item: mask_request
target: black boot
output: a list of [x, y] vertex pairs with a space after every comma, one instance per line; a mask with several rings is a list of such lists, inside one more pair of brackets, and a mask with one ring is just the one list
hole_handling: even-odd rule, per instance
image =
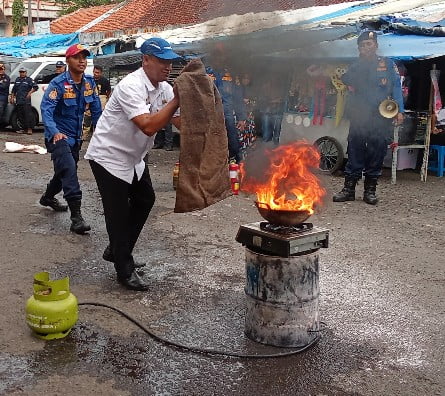
[[64, 212], [68, 210], [68, 206], [66, 205], [61, 204], [60, 201], [53, 196], [53, 197], [48, 196], [45, 192], [41, 197], [39, 201], [39, 202], [42, 206], [51, 207], [54, 211], [59, 212]]
[[377, 178], [365, 177], [364, 186], [364, 191], [363, 200], [367, 203], [372, 205], [376, 205], [378, 203], [378, 199], [376, 195]]
[[345, 180], [343, 189], [338, 193], [333, 196], [333, 201], [336, 202], [354, 201], [355, 199], [355, 188], [358, 181], [358, 179], [350, 176], [345, 176]]
[[86, 232], [91, 230], [91, 227], [87, 224], [85, 222], [81, 214], [81, 200], [76, 200], [70, 201], [68, 203], [71, 213], [71, 219], [72, 223], [69, 231], [75, 232], [77, 234], [83, 234]]
[[[115, 262], [114, 258], [110, 245], [108, 245], [105, 249], [102, 256], [105, 261], [113, 262], [113, 263]], [[134, 261], [134, 267], [137, 268], [145, 267], [146, 263], [138, 262]]]

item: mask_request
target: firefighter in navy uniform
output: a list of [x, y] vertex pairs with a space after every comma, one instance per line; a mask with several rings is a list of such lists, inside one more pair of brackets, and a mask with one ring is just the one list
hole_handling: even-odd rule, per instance
[[10, 78], [5, 72], [5, 67], [3, 63], [0, 63], [0, 123], [3, 119], [3, 118], [8, 102], [9, 93], [10, 85]]
[[[26, 130], [27, 134], [32, 134], [32, 118], [31, 95], [38, 90], [38, 85], [33, 80], [33, 79], [27, 76], [27, 69], [22, 66], [19, 70], [19, 77], [17, 77], [11, 92], [11, 103], [15, 103], [17, 111], [17, 115], [23, 129]], [[22, 133], [19, 129], [18, 133]]]
[[[389, 59], [376, 55], [378, 47], [376, 33], [372, 31], [364, 31], [358, 38], [359, 60], [350, 66], [347, 71], [342, 77], [342, 81], [350, 88], [351, 99], [348, 103], [347, 113], [350, 121], [350, 126], [348, 138], [348, 161], [345, 168], [345, 181], [343, 189], [333, 196], [333, 202], [355, 201], [355, 187], [363, 172], [365, 177], [363, 201], [374, 206], [378, 201], [376, 194], [377, 179], [380, 175], [387, 147], [392, 138], [393, 124], [402, 124], [404, 108], [400, 78], [395, 63]], [[399, 107], [399, 113], [392, 119], [383, 117], [379, 112], [379, 106], [382, 101], [389, 98], [395, 100]]]
[[210, 56], [210, 65], [206, 67], [206, 72], [213, 80], [221, 96], [224, 110], [224, 116], [228, 139], [229, 157], [229, 161], [237, 163], [241, 161], [240, 146], [240, 139], [238, 130], [243, 131], [246, 125], [247, 115], [244, 100], [244, 89], [239, 79], [231, 75], [226, 65], [227, 59], [227, 55], [224, 46], [220, 45], [215, 48]]
[[[82, 125], [86, 106], [91, 110], [93, 126], [101, 115], [101, 104], [93, 77], [85, 75], [84, 71], [87, 65], [87, 57], [91, 53], [78, 43], [66, 49], [66, 60], [69, 70], [54, 78], [47, 87], [41, 105], [41, 112], [44, 125], [45, 143], [54, 165], [54, 175], [49, 183], [45, 192], [40, 199], [40, 204], [51, 208], [56, 211], [65, 211], [69, 208], [71, 213], [71, 225], [70, 230], [78, 234], [83, 234], [91, 229], [86, 223], [81, 215], [81, 206], [82, 192], [78, 181], [77, 166], [81, 144]], [[68, 206], [62, 205], [54, 196], [63, 190]]]

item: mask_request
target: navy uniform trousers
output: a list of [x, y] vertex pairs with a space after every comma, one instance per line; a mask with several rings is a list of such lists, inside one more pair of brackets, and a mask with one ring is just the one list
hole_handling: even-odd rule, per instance
[[89, 162], [99, 190], [102, 200], [107, 232], [109, 236], [110, 247], [114, 257], [114, 263], [118, 278], [128, 278], [134, 270], [134, 260], [132, 254], [133, 249], [136, 243], [155, 201], [155, 195], [148, 168], [146, 167], [140, 180], [137, 179], [136, 172], [131, 184], [114, 176], [103, 167], [91, 159]]
[[345, 174], [354, 178], [358, 179], [362, 177], [362, 173], [371, 178], [376, 178], [380, 176], [388, 145], [392, 139], [392, 120], [384, 118], [377, 114], [366, 122], [351, 121], [348, 139], [348, 149], [347, 147], [348, 160], [345, 169]]
[[62, 139], [55, 143], [55, 144], [45, 139], [45, 144], [53, 162], [54, 170], [54, 175], [47, 187], [47, 194], [49, 197], [53, 197], [63, 189], [64, 194], [63, 196], [67, 202], [81, 199], [82, 195], [77, 174], [77, 164], [79, 160], [79, 152], [81, 147], [81, 143], [76, 143], [71, 148], [66, 139]]

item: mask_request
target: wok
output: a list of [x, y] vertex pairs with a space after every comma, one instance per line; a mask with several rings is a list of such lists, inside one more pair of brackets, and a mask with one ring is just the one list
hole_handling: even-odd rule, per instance
[[299, 224], [304, 222], [311, 214], [307, 211], [278, 210], [271, 209], [267, 203], [255, 202], [255, 204], [261, 216], [266, 220], [275, 225], [288, 226], [295, 226]]

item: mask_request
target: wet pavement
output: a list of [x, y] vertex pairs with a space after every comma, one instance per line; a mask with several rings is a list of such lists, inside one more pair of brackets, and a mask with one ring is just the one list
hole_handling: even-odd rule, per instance
[[[320, 318], [327, 325], [319, 343], [303, 353], [287, 357], [263, 359], [235, 358], [196, 353], [159, 343], [117, 312], [101, 307], [79, 306], [79, 322], [65, 339], [44, 342], [33, 337], [24, 320], [24, 306], [32, 291], [33, 273], [48, 270], [53, 278], [70, 277], [72, 291], [80, 302], [100, 302], [119, 308], [162, 337], [187, 346], [246, 354], [284, 353], [287, 349], [265, 346], [249, 340], [244, 334], [245, 299], [244, 248], [234, 241], [239, 225], [260, 220], [252, 199], [244, 195], [234, 196], [201, 211], [185, 214], [173, 214], [175, 193], [172, 187], [172, 171], [179, 151], [154, 150], [149, 158], [149, 167], [158, 199], [135, 249], [136, 258], [147, 263], [143, 273], [151, 284], [149, 292], [130, 292], [117, 284], [112, 265], [100, 258], [107, 243], [99, 195], [87, 163], [80, 161], [79, 172], [84, 193], [83, 213], [93, 228], [89, 236], [69, 234], [69, 214], [55, 213], [38, 205], [38, 199], [51, 174], [51, 162], [46, 155], [0, 153], [0, 197], [3, 203], [0, 213], [0, 229], [2, 233], [0, 299], [3, 323], [0, 329], [0, 395], [88, 395], [93, 393], [103, 395], [438, 395], [445, 394], [444, 363], [445, 284], [444, 271], [445, 178], [430, 177], [425, 185], [417, 173], [410, 171], [399, 172], [397, 185], [391, 186], [387, 174], [378, 188], [382, 201], [375, 208], [358, 201], [336, 205], [327, 199], [324, 207], [311, 218], [314, 224], [330, 229], [330, 248], [320, 250]], [[27, 137], [0, 132], [0, 145], [7, 141], [42, 144], [41, 132]], [[341, 178], [321, 175], [329, 194], [341, 187]]]

